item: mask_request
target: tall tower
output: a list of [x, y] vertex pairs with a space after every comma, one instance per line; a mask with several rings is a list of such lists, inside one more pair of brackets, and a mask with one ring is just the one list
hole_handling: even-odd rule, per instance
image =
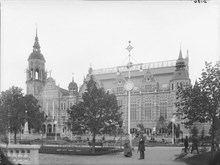
[[69, 95], [74, 96], [72, 95], [77, 95], [78, 93], [78, 87], [76, 82], [74, 82], [74, 77], [72, 77], [72, 82], [69, 83], [68, 89], [69, 91]]
[[187, 55], [186, 59], [183, 59], [182, 54], [182, 52], [180, 48], [179, 57], [176, 62], [176, 69], [170, 82], [171, 84], [171, 91], [176, 91], [177, 87], [181, 85], [189, 85], [190, 82], [188, 68], [188, 52]]
[[36, 31], [35, 42], [33, 46], [33, 51], [30, 55], [28, 59], [28, 65], [26, 82], [27, 86], [27, 94], [31, 94], [38, 97], [43, 88], [45, 83], [45, 81], [47, 78], [47, 74], [45, 70], [45, 62], [46, 62], [43, 55], [41, 53], [39, 42], [38, 43], [37, 28]]
[[185, 59], [183, 59], [182, 54], [182, 52], [180, 48], [179, 57], [176, 62], [176, 69], [170, 82], [171, 91], [171, 95], [173, 104], [170, 116], [172, 118], [173, 115], [175, 115], [175, 123], [180, 129], [183, 133], [183, 137], [184, 136], [189, 134], [189, 130], [185, 128], [183, 124], [181, 123], [183, 122], [181, 119], [182, 114], [178, 114], [177, 111], [177, 109], [174, 103], [176, 102], [176, 92], [178, 88], [178, 86], [186, 86], [190, 85], [189, 72], [188, 62], [189, 62], [188, 52], [187, 50], [187, 55]]

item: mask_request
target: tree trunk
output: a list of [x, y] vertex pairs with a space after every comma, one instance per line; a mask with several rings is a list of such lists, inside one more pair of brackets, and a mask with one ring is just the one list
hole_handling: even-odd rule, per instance
[[17, 143], [17, 137], [16, 139], [17, 132], [15, 130], [14, 135], [14, 141], [16, 145]]
[[95, 153], [95, 138], [96, 134], [94, 130], [93, 134], [92, 145], [92, 153]]
[[211, 160], [213, 158], [214, 154], [214, 147], [215, 133], [215, 118], [213, 118], [212, 123], [211, 129], [212, 127], [211, 131], [212, 129], [211, 134]]

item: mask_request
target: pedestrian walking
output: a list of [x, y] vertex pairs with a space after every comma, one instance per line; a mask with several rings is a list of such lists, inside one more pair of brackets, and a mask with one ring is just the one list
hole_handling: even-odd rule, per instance
[[191, 154], [195, 149], [197, 152], [197, 154], [199, 154], [198, 147], [198, 140], [195, 135], [194, 137], [193, 135], [192, 140], [192, 145]]
[[138, 147], [138, 151], [140, 151], [140, 158], [138, 159], [144, 159], [145, 155], [144, 151], [145, 153], [145, 141], [143, 136], [141, 133], [139, 142]]
[[188, 151], [188, 144], [189, 146], [188, 140], [188, 136], [186, 136], [184, 140], [185, 153], [186, 152]]
[[126, 134], [126, 138], [124, 144], [124, 156], [127, 157], [131, 157], [132, 156], [132, 152], [129, 138], [128, 134]]

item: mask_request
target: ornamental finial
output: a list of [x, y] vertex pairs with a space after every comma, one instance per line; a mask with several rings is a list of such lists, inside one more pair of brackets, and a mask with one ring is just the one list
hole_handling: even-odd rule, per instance
[[130, 45], [131, 41], [129, 40], [128, 42], [129, 44], [127, 48], [126, 48], [129, 52], [130, 54], [130, 51], [135, 47], [133, 47]]

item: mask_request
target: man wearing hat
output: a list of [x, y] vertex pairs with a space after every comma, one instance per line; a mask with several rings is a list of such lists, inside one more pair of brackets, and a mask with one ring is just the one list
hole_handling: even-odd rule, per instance
[[145, 153], [144, 155], [145, 149], [145, 141], [142, 133], [140, 136], [140, 138], [138, 146], [138, 151], [140, 151], [140, 158], [138, 159], [144, 159]]

